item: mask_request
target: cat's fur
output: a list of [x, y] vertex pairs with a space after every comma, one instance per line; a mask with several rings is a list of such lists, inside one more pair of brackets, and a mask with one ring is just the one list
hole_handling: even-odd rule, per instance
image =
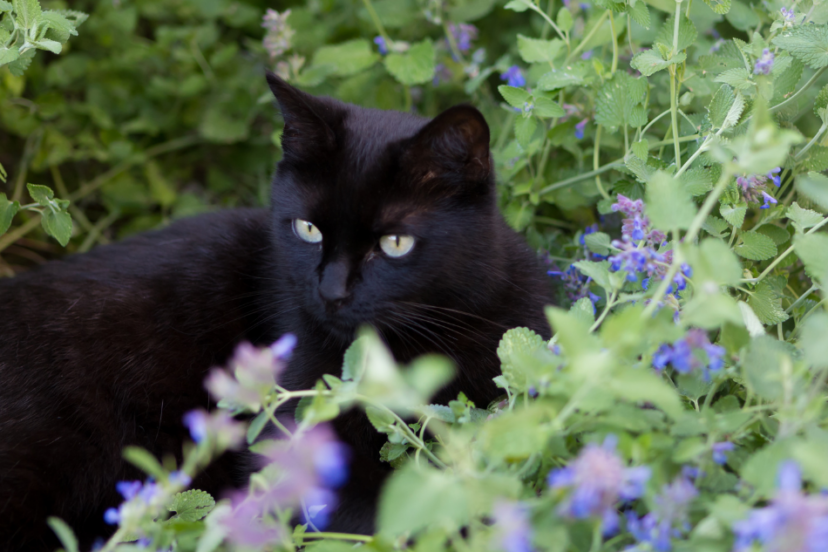
[[[530, 249], [498, 214], [487, 124], [472, 106], [455, 106], [431, 121], [410, 114], [367, 109], [306, 95], [269, 73], [268, 80], [284, 114], [283, 157], [274, 180], [271, 210], [230, 210], [181, 221], [163, 229], [48, 264], [0, 284], [0, 550], [47, 550], [56, 542], [42, 521], [49, 515], [60, 516], [77, 529], [83, 543], [112, 530], [103, 524], [103, 510], [119, 503], [115, 482], [140, 475], [120, 458], [122, 447], [134, 443], [157, 455], [180, 454], [182, 441], [188, 437], [181, 421], [185, 411], [212, 405], [201, 383], [210, 367], [223, 364], [241, 339], [265, 345], [289, 330], [298, 336], [298, 346], [280, 382], [289, 389], [310, 388], [323, 373], [340, 374], [343, 354], [359, 324], [375, 325], [399, 361], [406, 362], [426, 352], [441, 352], [454, 358], [460, 375], [435, 398], [446, 403], [461, 391], [482, 408], [498, 394], [491, 379], [499, 373], [496, 345], [506, 328], [524, 326], [549, 334], [541, 308], [548, 298], [547, 283]], [[350, 411], [333, 422], [338, 434], [352, 449], [351, 478], [341, 492], [341, 504], [332, 521], [331, 530], [371, 532], [378, 488], [389, 471], [377, 454], [383, 441], [360, 411]], [[228, 455], [193, 484], [214, 493], [245, 481], [238, 459]], [[390, 259], [377, 248], [378, 238], [389, 233], [412, 234], [417, 240], [412, 252], [402, 258]], [[324, 235], [321, 244], [308, 244], [295, 236], [290, 223], [295, 217], [314, 222]]]

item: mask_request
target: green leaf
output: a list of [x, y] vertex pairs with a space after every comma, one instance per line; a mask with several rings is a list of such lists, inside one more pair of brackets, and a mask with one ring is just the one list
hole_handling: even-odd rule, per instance
[[[651, 20], [647, 4], [643, 1], [636, 1], [632, 6], [627, 3], [626, 10], [633, 20], [646, 29], [650, 28]], [[630, 28], [627, 32], [631, 32]]]
[[523, 110], [526, 104], [530, 100], [531, 96], [525, 89], [504, 85], [498, 86], [498, 90], [508, 104], [515, 108]]
[[391, 53], [385, 58], [385, 67], [397, 81], [405, 85], [425, 84], [433, 79], [436, 65], [434, 45], [427, 39], [411, 46], [405, 54]]
[[820, 172], [828, 169], [828, 147], [816, 145], [812, 147], [808, 152], [807, 156], [804, 162], [805, 166], [809, 171]]
[[650, 180], [657, 170], [655, 168], [649, 165], [647, 161], [641, 159], [636, 155], [632, 153], [628, 153], [624, 159], [626, 167], [635, 175], [637, 180], [642, 183], [648, 183]]
[[726, 14], [730, 11], [731, 7], [731, 0], [704, 0], [707, 5], [717, 14]]
[[39, 21], [42, 13], [42, 11], [38, 0], [13, 0], [12, 4], [13, 4], [18, 25], [26, 29], [31, 29], [35, 27]]
[[[695, 43], [698, 34], [694, 25], [682, 12], [679, 23], [678, 46], [677, 50], [680, 51], [684, 50]], [[673, 47], [674, 25], [674, 15], [671, 15], [665, 22], [659, 32], [654, 43], [661, 44], [667, 48], [671, 52]]]
[[518, 142], [523, 148], [527, 148], [532, 137], [537, 127], [537, 118], [530, 116], [528, 117], [522, 117], [517, 119], [515, 123], [515, 136]]
[[684, 172], [679, 179], [685, 190], [692, 196], [697, 196], [705, 194], [713, 189], [713, 185], [710, 170], [701, 167], [697, 167]]
[[609, 276], [609, 261], [603, 261], [597, 262], [595, 261], [579, 261], [572, 264], [585, 275], [592, 278], [595, 283], [611, 292], [612, 287]]
[[828, 254], [828, 235], [815, 233], [806, 235], [796, 235], [793, 240], [795, 251], [805, 265], [807, 274], [812, 278], [816, 279], [820, 285], [824, 288], [828, 285]]
[[563, 7], [558, 11], [557, 18], [557, 23], [559, 28], [565, 33], [572, 29], [574, 21], [571, 12], [567, 8]]
[[724, 241], [716, 239], [704, 239], [697, 248], [687, 248], [688, 261], [693, 268], [693, 276], [696, 289], [706, 289], [708, 281], [714, 284], [713, 289], [717, 289], [721, 285], [734, 285], [742, 276], [742, 268], [738, 259]]
[[39, 49], [46, 50], [56, 54], [60, 54], [62, 50], [62, 46], [60, 42], [48, 39], [43, 39], [38, 41], [32, 42], [32, 45]]
[[167, 474], [156, 458], [149, 452], [141, 447], [133, 446], [126, 446], [123, 451], [123, 457], [129, 462], [144, 472], [158, 480], [162, 480], [166, 478]]
[[645, 197], [646, 213], [654, 226], [666, 232], [676, 228], [683, 229], [689, 228], [697, 211], [696, 207], [686, 189], [672, 176], [662, 171], [658, 171], [652, 178], [647, 188]]
[[738, 123], [744, 111], [746, 104], [744, 97], [741, 93], [737, 92], [734, 97], [734, 100], [726, 114], [724, 120], [722, 121], [721, 128], [726, 129], [733, 127]]
[[64, 248], [68, 243], [71, 237], [73, 228], [71, 216], [67, 212], [57, 211], [50, 209], [44, 212], [41, 219], [41, 224], [46, 233], [56, 239]]
[[20, 211], [20, 204], [16, 201], [13, 202], [8, 200], [5, 193], [0, 193], [0, 234], [5, 233], [9, 228], [14, 216]]
[[751, 79], [750, 73], [744, 67], [726, 70], [714, 78], [714, 82], [720, 82], [731, 86], [736, 89], [745, 90], [755, 86], [755, 84]]
[[27, 70], [35, 56], [36, 49], [30, 49], [19, 55], [19, 57], [7, 65], [10, 73], [15, 76], [22, 76], [26, 70]]
[[798, 345], [804, 352], [804, 356], [813, 368], [821, 370], [828, 368], [828, 338], [828, 315], [824, 312], [817, 312], [810, 315], [800, 327], [801, 336]]
[[575, 302], [570, 308], [570, 314], [591, 325], [595, 322], [595, 306], [589, 298], [584, 297]]
[[765, 279], [759, 283], [749, 297], [747, 303], [752, 309], [763, 324], [768, 325], [783, 322], [789, 318], [781, 307], [781, 298], [779, 294], [769, 281], [769, 279]]
[[530, 8], [530, 0], [510, 0], [503, 8], [517, 12], [523, 12]]
[[551, 62], [557, 57], [564, 45], [563, 41], [559, 39], [546, 40], [530, 38], [520, 34], [517, 35], [518, 45], [518, 49], [522, 59], [527, 63], [546, 62]]
[[[247, 443], [252, 445], [265, 426], [268, 420], [268, 416], [266, 410], [262, 410], [252, 421], [248, 427], [247, 436]], [[297, 407], [297, 413], [299, 410]]]
[[645, 76], [649, 76], [672, 65], [681, 63], [685, 61], [687, 55], [682, 51], [673, 56], [665, 60], [655, 47], [654, 49], [644, 50], [635, 55], [631, 62], [631, 66], [639, 71]]
[[406, 453], [410, 446], [409, 444], [403, 444], [387, 442], [386, 441], [380, 450], [380, 460], [389, 463], [399, 458]]
[[500, 460], [515, 461], [525, 459], [543, 450], [547, 435], [545, 431], [539, 429], [544, 415], [542, 410], [535, 408], [526, 408], [506, 414], [488, 422], [481, 427], [480, 439], [488, 456]]
[[542, 75], [538, 81], [537, 89], [545, 91], [549, 91], [561, 89], [573, 85], [579, 85], [584, 84], [584, 77], [581, 73], [577, 72], [572, 69], [554, 69]]
[[631, 149], [633, 153], [636, 157], [642, 161], [646, 161], [649, 155], [649, 144], [647, 139], [642, 139], [642, 140], [635, 142], [631, 145]]
[[18, 59], [19, 55], [19, 51], [16, 47], [8, 48], [4, 46], [0, 46], [0, 66], [10, 63]]
[[742, 227], [747, 210], [747, 205], [744, 201], [734, 205], [728, 205], [724, 204], [720, 205], [720, 213], [725, 220], [732, 226], [738, 229]]
[[756, 229], [756, 231], [767, 236], [772, 239], [777, 246], [779, 246], [789, 241], [791, 237], [787, 230], [778, 226], [771, 224], [765, 224]]
[[776, 245], [772, 239], [765, 235], [754, 231], [749, 231], [741, 234], [740, 236], [742, 243], [736, 246], [733, 250], [740, 256], [747, 259], [759, 261], [769, 259], [777, 255], [777, 249]]
[[[823, 220], [823, 216], [818, 212], [800, 207], [797, 202], [793, 202], [786, 212], [786, 216], [792, 221], [795, 228], [798, 233], [804, 233], [805, 230], [818, 224]], [[0, 204], [3, 202], [0, 199]]]
[[818, 69], [828, 65], [828, 27], [821, 25], [806, 24], [784, 29], [779, 35], [772, 40], [773, 44], [787, 51], [813, 69]]
[[766, 335], [756, 337], [752, 340], [742, 365], [749, 385], [757, 394], [766, 399], [773, 400], [780, 397], [784, 391], [784, 379], [782, 367], [783, 362], [792, 362], [789, 355], [791, 348], [786, 344]]
[[13, 9], [13, 5], [9, 2], [4, 0], [0, 0], [0, 12], [11, 12]]
[[498, 345], [497, 354], [501, 362], [501, 370], [507, 381], [512, 388], [521, 391], [525, 390], [530, 383], [527, 377], [527, 373], [524, 367], [524, 357], [532, 355], [545, 348], [546, 343], [543, 338], [528, 328], [521, 327], [508, 330], [503, 336]]
[[394, 432], [393, 426], [395, 425], [396, 421], [395, 417], [388, 411], [372, 406], [366, 406], [366, 415], [370, 422], [378, 432], [389, 434]]
[[192, 522], [200, 520], [209, 514], [215, 505], [215, 500], [210, 494], [204, 491], [192, 489], [185, 492], [180, 492], [173, 496], [171, 502], [168, 506], [168, 510], [175, 513], [178, 518], [183, 520]]
[[52, 189], [46, 186], [31, 184], [27, 184], [27, 190], [34, 201], [43, 207], [48, 207], [52, 204], [52, 200], [54, 197], [54, 193]]
[[71, 527], [60, 518], [52, 516], [47, 519], [47, 523], [57, 536], [66, 552], [77, 552], [79, 551], [77, 539]]
[[797, 175], [796, 180], [796, 186], [799, 192], [804, 194], [823, 208], [828, 210], [828, 177], [819, 173], [811, 171], [805, 175]]
[[552, 118], [563, 117], [566, 112], [559, 104], [550, 99], [543, 97], [534, 97], [533, 99], [534, 107], [531, 113], [540, 118]]
[[596, 104], [595, 119], [597, 123], [610, 129], [625, 125], [636, 126], [642, 126], [646, 121], [642, 122], [636, 117], [634, 111], [641, 106], [646, 99], [648, 87], [646, 79], [642, 78], [634, 78], [623, 72], [617, 72], [611, 80], [606, 81], [596, 94]]
[[453, 530], [468, 523], [470, 505], [466, 489], [458, 479], [449, 472], [445, 472], [423, 466], [419, 468], [409, 465], [394, 473], [385, 484], [379, 501], [378, 528], [380, 533], [389, 537], [405, 534], [413, 534], [428, 527], [447, 527]]
[[589, 250], [600, 255], [608, 255], [610, 251], [611, 239], [608, 234], [601, 232], [596, 232], [585, 236], [584, 237], [584, 241]]
[[57, 11], [49, 10], [42, 13], [42, 23], [49, 28], [45, 38], [53, 39], [58, 42], [66, 42], [70, 37], [78, 34], [73, 23], [62, 14]]
[[617, 374], [604, 384], [620, 398], [633, 402], [639, 402], [644, 401], [653, 403], [673, 419], [679, 418], [683, 410], [680, 399], [674, 388], [668, 384], [660, 377], [655, 375], [652, 370], [629, 369]]
[[[334, 45], [322, 46], [315, 52], [311, 66], [317, 66], [330, 65], [334, 67], [331, 74], [341, 77], [354, 75], [372, 66], [380, 57], [377, 53], [373, 52], [370, 43], [363, 39], [357, 39]], [[416, 83], [426, 82], [433, 77], [433, 63], [432, 70], [426, 79]], [[400, 56], [400, 54], [389, 54], [388, 59], [394, 56]], [[411, 47], [412, 53], [418, 45]], [[413, 82], [404, 82], [404, 84], [416, 84]], [[397, 74], [389, 69], [396, 78]], [[407, 68], [412, 72], [415, 68]]]

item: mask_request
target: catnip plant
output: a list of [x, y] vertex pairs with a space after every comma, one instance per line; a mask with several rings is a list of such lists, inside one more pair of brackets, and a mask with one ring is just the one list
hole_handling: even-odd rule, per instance
[[[116, 530], [99, 550], [253, 551], [306, 549], [317, 552], [349, 550], [616, 552], [622, 551], [805, 552], [828, 549], [828, 507], [821, 490], [828, 486], [828, 416], [825, 411], [828, 321], [821, 289], [828, 280], [828, 176], [828, 75], [828, 5], [808, 0], [751, 5], [741, 0], [510, 1], [470, 0], [376, 0], [297, 3], [289, 9], [230, 1], [195, 7], [119, 2], [97, 7], [83, 30], [101, 41], [116, 26], [140, 19], [150, 25], [162, 13], [179, 26], [184, 41], [162, 32], [135, 57], [181, 76], [182, 91], [156, 79], [140, 113], [118, 111], [107, 88], [94, 89], [107, 118], [89, 107], [66, 110], [53, 122], [40, 95], [30, 100], [38, 109], [29, 128], [18, 113], [24, 55], [34, 82], [73, 88], [69, 64], [43, 69], [33, 51], [56, 40], [49, 13], [22, 1], [1, 4], [0, 123], [22, 139], [20, 162], [5, 159], [15, 189], [0, 202], [0, 251], [41, 224], [71, 250], [86, 250], [114, 228], [140, 229], [186, 211], [184, 183], [191, 175], [160, 156], [198, 146], [225, 152], [279, 146], [280, 127], [263, 122], [243, 57], [265, 64], [297, 86], [365, 105], [433, 114], [450, 103], [472, 101], [490, 122], [503, 216], [539, 251], [557, 288], [557, 306], [548, 307], [552, 341], [519, 327], [505, 333], [499, 347], [501, 401], [475, 406], [462, 395], [447, 405], [429, 405], [429, 398], [453, 373], [449, 362], [430, 357], [399, 368], [377, 335], [366, 329], [348, 351], [341, 374], [328, 375], [311, 390], [289, 391], [279, 385], [279, 374], [295, 343], [288, 335], [263, 350], [242, 344], [226, 368], [213, 370], [205, 383], [219, 409], [193, 412], [182, 421], [191, 432], [179, 466], [129, 447], [124, 457], [147, 473], [146, 480], [119, 483], [123, 503], [105, 514]], [[348, 478], [349, 454], [326, 424], [348, 408], [361, 408], [386, 440], [380, 457], [396, 469], [382, 492], [375, 536], [325, 532], [326, 519], [336, 507], [335, 492]], [[224, 450], [246, 446], [262, 457], [263, 468], [229, 498], [210, 497], [191, 481]], [[47, 157], [68, 139], [70, 112], [101, 132], [70, 144], [76, 163], [102, 162], [108, 169], [98, 177], [63, 180], [70, 156]], [[204, 168], [215, 203], [233, 204], [222, 195], [220, 166]], [[52, 181], [61, 198], [18, 177], [30, 168]], [[78, 550], [70, 527], [55, 518], [50, 521], [68, 552]], [[153, 116], [159, 105], [186, 105], [166, 123]], [[277, 417], [278, 406], [299, 399], [296, 420]], [[64, 199], [85, 200], [75, 211], [75, 237]], [[39, 211], [21, 225], [18, 210]], [[75, 29], [83, 17], [62, 15]], [[19, 202], [27, 188], [33, 203]], [[185, 113], [203, 114], [195, 124]]]

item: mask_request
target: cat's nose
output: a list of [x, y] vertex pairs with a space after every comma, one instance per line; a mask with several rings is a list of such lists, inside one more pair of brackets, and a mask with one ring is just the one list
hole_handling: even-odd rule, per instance
[[319, 288], [319, 295], [327, 302], [338, 306], [348, 297], [349, 293], [347, 287], [347, 282], [349, 273], [348, 264], [344, 261], [335, 261], [327, 264], [323, 270]]

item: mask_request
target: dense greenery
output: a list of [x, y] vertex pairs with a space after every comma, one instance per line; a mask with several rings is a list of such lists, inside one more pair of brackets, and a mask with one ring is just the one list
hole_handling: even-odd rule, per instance
[[[124, 454], [154, 479], [119, 486], [126, 502], [106, 515], [120, 528], [105, 550], [146, 546], [178, 550], [291, 550], [368, 549], [552, 551], [811, 551], [828, 549], [828, 499], [817, 491], [828, 486], [828, 436], [825, 383], [828, 367], [828, 321], [820, 287], [828, 282], [828, 238], [820, 230], [828, 221], [828, 146], [823, 146], [828, 117], [828, 2], [769, 0], [753, 7], [742, 0], [600, 0], [590, 3], [519, 0], [316, 0], [266, 13], [267, 4], [224, 0], [73, 1], [74, 12], [41, 12], [35, 0], [0, 2], [0, 163], [9, 173], [0, 205], [0, 267], [8, 274], [59, 253], [38, 226], [74, 252], [217, 206], [264, 204], [281, 132], [261, 75], [267, 66], [309, 91], [364, 105], [433, 115], [459, 100], [476, 104], [490, 121], [503, 212], [548, 261], [550, 277], [560, 280], [560, 306], [547, 311], [555, 334], [550, 344], [525, 329], [510, 330], [500, 343], [502, 402], [474, 406], [462, 397], [447, 406], [426, 406], [430, 393], [450, 376], [451, 366], [434, 357], [399, 371], [375, 335], [366, 332], [347, 354], [341, 378], [329, 376], [313, 390], [289, 393], [274, 383], [292, 344], [286, 337], [268, 350], [239, 349], [229, 371], [214, 372], [206, 383], [224, 410], [191, 413], [187, 420], [195, 441], [180, 468], [133, 448]], [[384, 490], [376, 537], [319, 533], [346, 460], [323, 423], [353, 404], [366, 409], [376, 428], [390, 437], [381, 457], [398, 469]], [[304, 404], [291, 440], [255, 444], [273, 463], [251, 479], [250, 491], [218, 504], [203, 492], [178, 493], [220, 450], [257, 438], [278, 405], [301, 396]], [[52, 519], [67, 551], [75, 546], [69, 527]], [[227, 412], [255, 414], [249, 425], [233, 420]], [[299, 511], [309, 523], [290, 528], [291, 512]]]

